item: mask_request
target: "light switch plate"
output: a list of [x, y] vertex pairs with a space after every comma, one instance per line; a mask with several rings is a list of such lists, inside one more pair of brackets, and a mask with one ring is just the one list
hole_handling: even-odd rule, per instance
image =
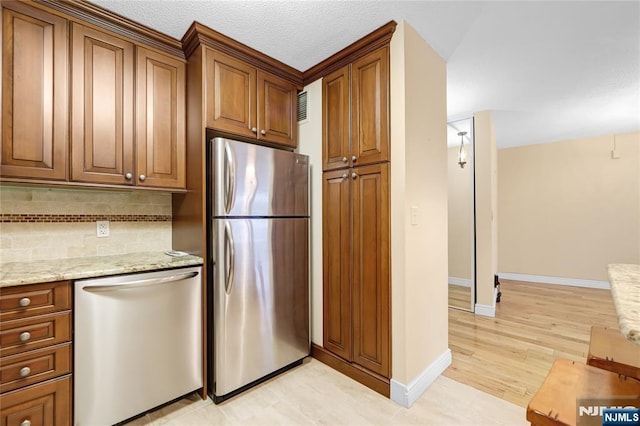
[[418, 223], [418, 207], [416, 206], [411, 206], [410, 213], [411, 218], [410, 216], [411, 225], [417, 225]]
[[96, 234], [98, 238], [108, 237], [110, 235], [109, 222], [110, 221], [96, 221]]

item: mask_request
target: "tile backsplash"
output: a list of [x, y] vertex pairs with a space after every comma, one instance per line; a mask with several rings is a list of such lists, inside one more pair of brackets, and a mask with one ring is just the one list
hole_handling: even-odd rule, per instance
[[[27, 261], [85, 256], [95, 256], [152, 251], [171, 250], [171, 193], [132, 191], [117, 191], [16, 186], [3, 184], [0, 188], [0, 262]], [[96, 220], [109, 220], [110, 236], [102, 238], [96, 236]]]

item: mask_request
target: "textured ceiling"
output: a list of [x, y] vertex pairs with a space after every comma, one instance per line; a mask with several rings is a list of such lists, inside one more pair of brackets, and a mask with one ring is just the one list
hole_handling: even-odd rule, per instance
[[406, 20], [448, 63], [448, 114], [450, 120], [472, 115], [476, 111], [492, 109], [498, 147], [505, 147], [640, 130], [640, 1], [534, 1], [461, 2], [456, 1], [239, 1], [93, 0], [96, 4], [180, 39], [191, 23], [195, 20], [302, 71], [309, 68], [390, 20]]

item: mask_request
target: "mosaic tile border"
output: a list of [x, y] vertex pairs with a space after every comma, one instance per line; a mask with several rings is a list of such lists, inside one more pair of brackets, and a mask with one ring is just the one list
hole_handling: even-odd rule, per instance
[[0, 223], [83, 223], [101, 220], [116, 222], [164, 222], [172, 220], [172, 215], [111, 215], [107, 214], [103, 215], [89, 214], [0, 214]]

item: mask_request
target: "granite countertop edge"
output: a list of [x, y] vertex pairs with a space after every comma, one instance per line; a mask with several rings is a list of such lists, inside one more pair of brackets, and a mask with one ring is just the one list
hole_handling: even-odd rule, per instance
[[620, 330], [627, 339], [639, 345], [640, 345], [640, 265], [632, 264], [609, 264], [608, 271], [612, 297], [616, 310]]
[[203, 264], [203, 260], [200, 256], [189, 255], [176, 257], [167, 255], [163, 252], [147, 252], [143, 253], [132, 253], [121, 255], [81, 257], [77, 258], [59, 259], [19, 262], [6, 262], [0, 263], [0, 288], [29, 284], [102, 277], [130, 273], [143, 272], [201, 265]]

